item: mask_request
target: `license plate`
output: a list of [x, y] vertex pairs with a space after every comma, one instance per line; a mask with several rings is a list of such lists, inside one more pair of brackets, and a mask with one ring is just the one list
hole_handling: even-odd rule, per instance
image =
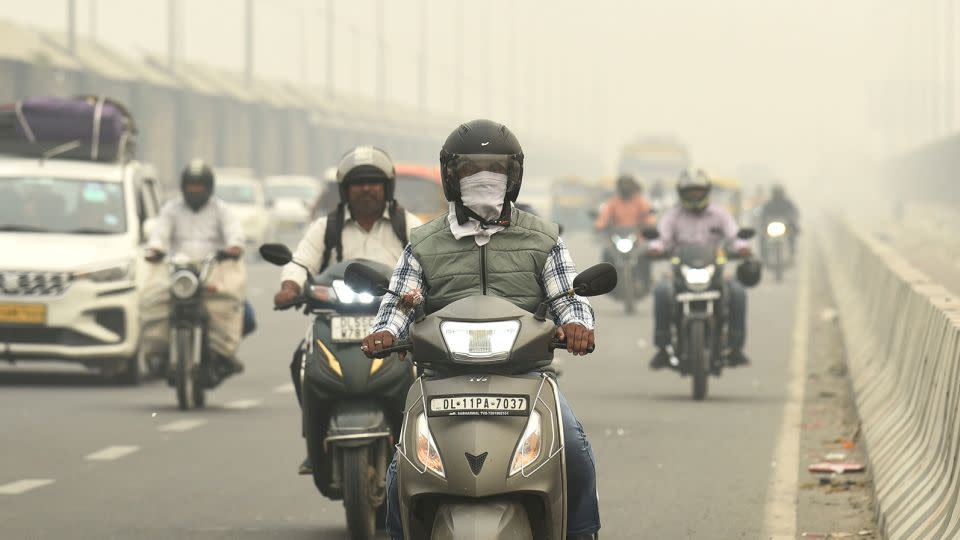
[[361, 342], [369, 333], [370, 327], [374, 324], [375, 317], [370, 316], [364, 317], [339, 316], [331, 318], [331, 336], [333, 342]]
[[42, 304], [0, 304], [0, 323], [7, 323], [33, 325], [42, 325], [46, 323], [46, 305]]
[[677, 294], [676, 298], [678, 302], [690, 302], [699, 301], [716, 300], [720, 298], [721, 294], [719, 291], [706, 291], [708, 292], [696, 293], [681, 293]]
[[473, 394], [471, 395], [453, 395], [430, 397], [428, 416], [526, 416], [528, 412], [528, 396], [522, 395]]

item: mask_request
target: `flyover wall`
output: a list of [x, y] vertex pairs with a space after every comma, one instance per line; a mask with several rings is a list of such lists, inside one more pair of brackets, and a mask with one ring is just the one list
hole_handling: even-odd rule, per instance
[[825, 259], [845, 339], [851, 379], [862, 424], [862, 431], [875, 481], [875, 494], [880, 530], [887, 539], [960, 539], [960, 359], [960, 300], [912, 266], [894, 250], [845, 220], [835, 219], [819, 230], [819, 243]]

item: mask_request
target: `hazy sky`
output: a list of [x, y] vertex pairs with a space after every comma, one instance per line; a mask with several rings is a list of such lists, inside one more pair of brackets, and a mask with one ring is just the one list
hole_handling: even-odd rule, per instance
[[[387, 100], [416, 106], [418, 98], [418, 60], [422, 35], [427, 36], [428, 108], [460, 118], [490, 116], [512, 125], [521, 136], [542, 130], [601, 153], [612, 171], [618, 146], [636, 133], [671, 133], [689, 143], [699, 164], [732, 173], [743, 163], [769, 163], [785, 175], [811, 175], [823, 155], [853, 153], [872, 155], [908, 146], [933, 135], [944, 103], [937, 82], [945, 72], [944, 11], [948, 0], [529, 0], [488, 0], [482, 3], [451, 0], [384, 0]], [[326, 85], [326, 0], [255, 0], [255, 71], [259, 76]], [[243, 70], [243, 0], [181, 0], [181, 54], [187, 60]], [[376, 0], [335, 0], [335, 90], [373, 97], [376, 93]], [[97, 0], [96, 37], [135, 56], [148, 52], [167, 54], [167, 0]], [[52, 29], [63, 29], [66, 23], [66, 0], [0, 0], [4, 18]], [[91, 0], [77, 0], [79, 33], [89, 34]], [[457, 73], [463, 73], [463, 111], [456, 111]]]

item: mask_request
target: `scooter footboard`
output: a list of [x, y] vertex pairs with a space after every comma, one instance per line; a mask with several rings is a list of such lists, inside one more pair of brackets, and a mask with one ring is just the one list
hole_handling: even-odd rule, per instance
[[432, 530], [431, 540], [525, 540], [534, 538], [530, 520], [525, 507], [520, 501], [506, 500], [494, 502], [486, 501], [447, 503], [440, 506], [436, 513]]

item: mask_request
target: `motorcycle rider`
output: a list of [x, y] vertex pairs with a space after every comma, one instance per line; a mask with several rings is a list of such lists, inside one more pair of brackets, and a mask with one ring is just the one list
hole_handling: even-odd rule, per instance
[[607, 200], [601, 207], [600, 212], [594, 224], [595, 231], [601, 232], [610, 227], [623, 228], [633, 228], [640, 229], [645, 226], [655, 225], [656, 221], [649, 201], [644, 197], [642, 187], [631, 175], [621, 175], [616, 181], [616, 193]]
[[[215, 177], [213, 169], [201, 159], [193, 159], [181, 173], [181, 198], [168, 201], [161, 210], [151, 231], [145, 258], [150, 262], [157, 263], [168, 253], [183, 253], [197, 262], [212, 253], [222, 251], [232, 258], [239, 258], [243, 255], [244, 236], [242, 224], [235, 214], [221, 201], [214, 197]], [[210, 318], [211, 335], [223, 338], [212, 340], [233, 353], [218, 351], [224, 364], [233, 373], [240, 373], [245, 368], [235, 355], [240, 335], [250, 333], [253, 313], [244, 307], [241, 327], [234, 328], [239, 319], [230, 314], [235, 303], [229, 300], [243, 300], [245, 285], [245, 272], [241, 263], [221, 263], [214, 272], [232, 274], [221, 280], [211, 276], [211, 283], [219, 283], [217, 293], [211, 293], [206, 297]], [[228, 301], [220, 308], [220, 299]]]
[[[711, 181], [702, 170], [684, 170], [678, 179], [677, 188], [680, 204], [671, 209], [661, 219], [658, 227], [660, 238], [650, 243], [649, 252], [651, 256], [658, 257], [670, 252], [680, 244], [705, 244], [715, 248], [728, 247], [740, 257], [747, 257], [750, 253], [749, 243], [736, 237], [740, 229], [731, 214], [721, 206], [710, 203]], [[658, 349], [650, 364], [651, 369], [658, 369], [669, 366], [670, 355], [666, 347], [671, 344], [671, 326], [673, 319], [674, 293], [672, 279], [662, 279], [656, 286], [654, 293], [654, 342]], [[745, 342], [746, 294], [743, 285], [735, 280], [727, 281], [729, 304], [729, 343], [731, 350], [727, 358], [728, 366], [747, 365], [749, 361], [742, 351]]]
[[[487, 120], [475, 120], [460, 126], [449, 135], [441, 150], [440, 161], [444, 193], [449, 203], [449, 212], [414, 231], [394, 271], [389, 287], [403, 296], [403, 300], [385, 296], [370, 335], [363, 340], [362, 348], [369, 357], [406, 336], [413, 314], [406, 299], [425, 297], [425, 311], [430, 314], [457, 300], [480, 293], [498, 295], [532, 312], [545, 298], [570, 287], [577, 270], [555, 226], [514, 207], [521, 185], [524, 157], [518, 140], [506, 126]], [[564, 428], [568, 482], [568, 538], [593, 538], [600, 527], [594, 459], [591, 446], [566, 400], [561, 397], [561, 412]], [[559, 339], [566, 339], [568, 352], [583, 356], [594, 341], [594, 315], [586, 298], [564, 298], [553, 304]], [[403, 537], [394, 457], [387, 474], [387, 531], [394, 540]]]
[[[313, 275], [323, 272], [332, 261], [332, 255], [336, 252], [337, 261], [362, 258], [392, 266], [397, 262], [406, 244], [411, 229], [423, 224], [415, 215], [403, 209], [394, 199], [396, 176], [393, 162], [385, 151], [371, 146], [358, 146], [345, 154], [336, 169], [335, 176], [339, 192], [339, 201], [336, 207], [328, 216], [317, 219], [308, 229], [293, 254], [294, 259], [307, 267]], [[306, 270], [290, 262], [282, 269], [280, 290], [274, 297], [275, 306], [281, 308], [288, 305], [301, 294], [301, 286], [307, 278]], [[291, 374], [298, 401], [302, 404], [300, 373], [302, 351], [298, 345], [290, 366]], [[299, 474], [312, 474], [312, 467], [308, 456], [299, 467]]]
[[[791, 257], [795, 254], [796, 235], [799, 231], [798, 223], [799, 219], [799, 214], [796, 206], [788, 196], [782, 184], [778, 183], [772, 185], [770, 199], [760, 208], [760, 226], [766, 226], [770, 221], [783, 220], [789, 233], [787, 237], [790, 255]], [[761, 252], [765, 253], [766, 243], [766, 234], [760, 234]]]

